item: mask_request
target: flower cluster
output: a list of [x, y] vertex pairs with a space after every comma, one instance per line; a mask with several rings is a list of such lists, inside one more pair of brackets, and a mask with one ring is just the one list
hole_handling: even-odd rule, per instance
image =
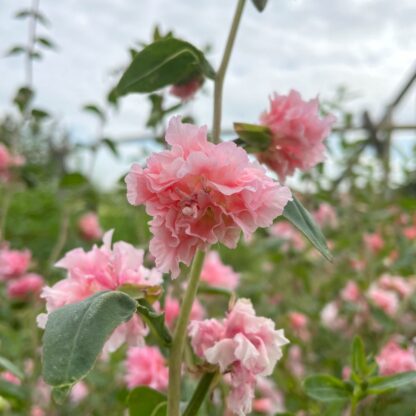
[[5, 281], [7, 286], [7, 294], [10, 299], [23, 300], [27, 299], [30, 295], [39, 293], [44, 284], [44, 280], [39, 274], [28, 272], [31, 260], [31, 252], [28, 250], [11, 250], [7, 244], [0, 248], [0, 281]]
[[231, 411], [238, 415], [245, 415], [251, 411], [255, 388], [258, 377], [271, 375], [277, 362], [282, 356], [281, 347], [289, 342], [284, 336], [283, 330], [276, 330], [273, 320], [262, 317], [257, 317], [250, 301], [246, 299], [239, 299], [224, 320], [209, 319], [202, 321], [191, 321], [189, 328], [189, 333], [193, 349], [197, 355], [211, 364], [217, 365], [222, 373], [229, 373], [229, 380], [231, 387], [231, 392], [228, 399], [228, 405]]
[[[135, 286], [143, 291], [160, 286], [162, 282], [162, 275], [154, 269], [148, 269], [143, 266], [143, 250], [139, 250], [127, 243], [122, 241], [112, 244], [112, 231], [108, 231], [103, 238], [104, 244], [100, 247], [95, 246], [87, 252], [80, 248], [75, 249], [67, 253], [64, 258], [59, 261], [56, 266], [67, 270], [67, 277], [51, 287], [45, 286], [41, 295], [46, 301], [47, 312], [49, 313], [62, 306], [78, 302], [101, 290], [115, 290], [126, 284]], [[131, 345], [140, 345], [144, 343], [143, 338], [147, 333], [147, 328], [136, 314], [129, 321], [119, 326], [107, 342], [104, 351], [111, 352], [117, 349], [122, 343], [126, 342]], [[38, 324], [42, 327], [46, 326], [47, 314], [41, 314], [38, 318]]]
[[291, 90], [287, 96], [275, 94], [270, 98], [270, 110], [263, 113], [260, 118], [261, 124], [269, 127], [272, 133], [271, 146], [265, 151], [258, 154], [258, 159], [276, 172], [282, 182], [289, 176], [293, 174], [297, 168], [305, 172], [324, 160], [325, 152], [324, 139], [329, 135], [331, 127], [336, 119], [331, 114], [321, 118], [319, 114], [319, 99], [304, 101], [296, 90]]
[[230, 248], [235, 248], [242, 230], [247, 238], [259, 227], [268, 227], [278, 215], [282, 214], [285, 205], [292, 198], [289, 189], [280, 185], [267, 176], [264, 169], [249, 160], [247, 153], [232, 142], [224, 142], [216, 145], [207, 141], [207, 128], [181, 123], [180, 118], [176, 117], [170, 121], [166, 134], [166, 142], [172, 147], [168, 150], [154, 154], [149, 158], [145, 170], [135, 163], [126, 178], [129, 202], [134, 205], [145, 205], [147, 213], [153, 217], [150, 224], [153, 237], [150, 243], [150, 252], [155, 256], [157, 268], [165, 272], [171, 271], [173, 278], [179, 275], [179, 261], [189, 265], [197, 250], [206, 250], [210, 245], [220, 242]]

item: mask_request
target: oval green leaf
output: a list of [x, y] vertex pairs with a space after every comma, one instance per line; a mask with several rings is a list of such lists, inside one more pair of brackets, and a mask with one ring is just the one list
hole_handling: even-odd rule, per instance
[[382, 376], [374, 377], [368, 380], [369, 389], [368, 392], [370, 394], [380, 394], [388, 390], [397, 388], [401, 387], [405, 385], [416, 381], [416, 371], [411, 371], [409, 372], [399, 373], [394, 375], [388, 376]]
[[65, 306], [53, 312], [49, 315], [43, 339], [43, 367], [42, 372], [45, 382], [51, 385], [61, 387], [73, 384], [87, 375], [93, 366], [105, 342], [117, 326], [130, 319], [136, 310], [136, 301], [124, 293], [115, 291], [105, 291], [97, 293], [81, 302]]
[[323, 374], [321, 375], [316, 375], [308, 377], [304, 382], [304, 387], [307, 395], [316, 400], [324, 402], [328, 402], [346, 400], [350, 399], [351, 395], [351, 391], [350, 391], [345, 383], [338, 379], [329, 375]]

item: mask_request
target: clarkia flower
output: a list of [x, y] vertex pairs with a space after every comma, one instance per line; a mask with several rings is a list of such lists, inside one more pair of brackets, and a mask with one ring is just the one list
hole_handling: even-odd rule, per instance
[[250, 301], [246, 299], [239, 299], [223, 321], [212, 319], [201, 321], [192, 321], [189, 326], [189, 332], [192, 346], [196, 354], [211, 364], [217, 365], [222, 373], [229, 373], [229, 381], [231, 385], [231, 390], [228, 400], [228, 406], [236, 415], [244, 415], [250, 412], [258, 377], [271, 375], [277, 362], [282, 356], [281, 347], [289, 342], [284, 336], [283, 330], [276, 330], [273, 320], [262, 317], [257, 317]]
[[166, 141], [171, 147], [167, 150], [154, 154], [148, 159], [146, 169], [135, 163], [126, 178], [128, 201], [134, 205], [145, 205], [147, 213], [153, 218], [149, 224], [153, 237], [150, 243], [150, 251], [156, 260], [156, 266], [163, 272], [171, 272], [173, 278], [178, 277], [180, 261], [189, 266], [197, 250], [206, 250], [213, 244], [220, 242], [230, 248], [235, 248], [238, 242], [241, 230], [247, 238], [259, 227], [266, 227], [271, 225], [274, 218], [281, 215], [286, 204], [292, 198], [288, 188], [281, 186], [266, 175], [266, 171], [256, 163], [250, 161], [246, 152], [231, 142], [216, 144], [207, 141], [207, 128], [182, 123], [179, 117], [173, 117], [170, 122], [166, 134]]
[[324, 141], [327, 137], [336, 118], [332, 115], [321, 117], [319, 113], [319, 102], [317, 98], [305, 102], [297, 91], [291, 90], [287, 96], [275, 94], [270, 98], [270, 109], [261, 115], [260, 122], [271, 130], [272, 138], [270, 147], [265, 151], [258, 154], [258, 159], [276, 172], [282, 182], [288, 176], [293, 175], [296, 169], [307, 171], [325, 159], [325, 148]]

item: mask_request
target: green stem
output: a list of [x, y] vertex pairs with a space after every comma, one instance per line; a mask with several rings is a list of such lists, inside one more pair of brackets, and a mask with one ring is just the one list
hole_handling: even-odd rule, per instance
[[68, 210], [64, 205], [63, 211], [61, 215], [61, 220], [59, 228], [59, 232], [57, 240], [51, 252], [50, 256], [48, 260], [48, 270], [51, 270], [58, 259], [64, 247], [67, 240], [69, 227], [69, 214]]
[[12, 198], [12, 190], [10, 186], [7, 186], [4, 191], [2, 196], [3, 196], [2, 204], [0, 214], [0, 244], [4, 239], [5, 241], [5, 234], [6, 222], [8, 213]]
[[358, 402], [357, 398], [353, 397], [351, 404], [349, 416], [356, 416], [356, 413]]
[[201, 272], [205, 256], [205, 252], [197, 251], [194, 258], [186, 291], [182, 303], [174, 334], [169, 361], [169, 377], [168, 400], [168, 416], [180, 416], [181, 381], [181, 373], [182, 361], [187, 335], [187, 329], [192, 307], [197, 291]]
[[200, 408], [206, 396], [209, 391], [215, 377], [218, 373], [214, 372], [204, 373], [201, 378], [195, 391], [194, 392], [192, 397], [183, 415], [184, 416], [192, 416], [197, 415]]
[[219, 143], [220, 139], [221, 127], [222, 103], [222, 99], [223, 87], [225, 75], [228, 65], [238, 29], [245, 3], [245, 0], [238, 0], [237, 6], [230, 31], [228, 37], [221, 63], [216, 75], [214, 91], [214, 103], [213, 120], [212, 137], [214, 143]]

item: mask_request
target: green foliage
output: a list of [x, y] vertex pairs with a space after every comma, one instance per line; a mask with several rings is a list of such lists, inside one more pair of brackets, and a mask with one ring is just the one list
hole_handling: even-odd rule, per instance
[[267, 150], [270, 144], [271, 140], [271, 132], [269, 128], [265, 126], [243, 123], [234, 123], [234, 129], [240, 139], [237, 144], [241, 144], [247, 152], [256, 153], [261, 152]]
[[88, 374], [92, 367], [105, 342], [116, 327], [130, 319], [136, 309], [136, 302], [127, 295], [121, 292], [99, 292], [81, 302], [65, 306], [56, 310], [49, 315], [43, 339], [43, 378], [48, 384], [58, 387], [70, 386]]
[[130, 416], [162, 416], [166, 415], [166, 404], [167, 400], [165, 396], [161, 393], [148, 387], [137, 387], [129, 394], [127, 402]]
[[344, 401], [350, 399], [352, 396], [352, 390], [348, 384], [332, 376], [325, 374], [315, 375], [305, 378], [304, 385], [306, 393], [315, 400], [326, 402], [339, 401]]
[[252, 0], [252, 1], [254, 5], [257, 9], [260, 13], [261, 12], [265, 9], [268, 0]]
[[283, 216], [299, 229], [315, 247], [327, 260], [332, 261], [333, 258], [327, 246], [325, 238], [313, 219], [309, 213], [295, 196], [293, 196], [293, 200], [288, 202], [284, 209]]
[[22, 371], [14, 364], [10, 361], [4, 357], [1, 357], [0, 355], [0, 368], [9, 371], [19, 378], [19, 379], [23, 379], [24, 377], [24, 375]]
[[153, 43], [146, 47], [135, 56], [131, 63], [122, 76], [116, 88], [116, 93], [119, 97], [133, 92], [144, 93], [153, 92], [169, 85], [181, 82], [196, 74], [200, 73], [210, 78], [214, 78], [215, 74], [213, 69], [205, 58], [202, 52], [188, 42], [173, 38], [168, 38]]

